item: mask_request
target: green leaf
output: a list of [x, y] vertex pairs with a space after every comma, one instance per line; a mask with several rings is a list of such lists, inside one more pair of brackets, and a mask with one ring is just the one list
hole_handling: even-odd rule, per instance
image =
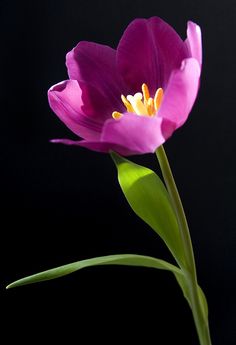
[[[187, 300], [190, 307], [192, 309], [190, 294], [188, 283], [188, 278], [183, 274], [179, 274], [174, 273], [177, 281], [183, 292], [183, 294], [186, 299]], [[208, 318], [208, 307], [206, 298], [203, 291], [199, 285], [198, 286], [198, 293], [201, 306], [203, 313], [204, 316], [207, 321]]]
[[205, 318], [208, 319], [208, 307], [207, 300], [203, 291], [199, 285], [198, 286], [198, 292], [201, 305], [202, 308], [204, 313]]
[[118, 255], [113, 255], [100, 257], [79, 261], [48, 270], [43, 272], [32, 275], [18, 280], [8, 285], [7, 289], [20, 286], [39, 282], [53, 279], [61, 277], [69, 274], [86, 267], [101, 265], [119, 265], [140, 266], [153, 268], [171, 271], [173, 273], [181, 276], [182, 274], [181, 270], [177, 267], [163, 260], [158, 259], [151, 257], [139, 255], [127, 254], [120, 254]]
[[175, 274], [176, 279], [178, 283], [182, 290], [183, 294], [187, 301], [190, 307], [191, 308], [192, 308], [191, 303], [191, 301], [189, 293], [189, 289], [187, 283], [186, 278], [183, 274], [181, 275]]
[[184, 252], [176, 217], [170, 201], [168, 193], [161, 179], [151, 170], [145, 167], [136, 164], [122, 157], [115, 153], [112, 153], [111, 155], [118, 169], [118, 179], [122, 190], [127, 200], [134, 212], [152, 228], [164, 241], [181, 267], [185, 264]]

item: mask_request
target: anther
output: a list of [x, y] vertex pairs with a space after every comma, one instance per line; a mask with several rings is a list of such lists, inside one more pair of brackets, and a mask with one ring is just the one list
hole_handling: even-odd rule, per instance
[[112, 113], [112, 117], [116, 120], [119, 120], [123, 115], [119, 112], [115, 111]]
[[142, 85], [142, 91], [144, 99], [145, 106], [147, 104], [150, 97], [150, 95], [148, 87], [145, 83], [143, 84]]
[[134, 113], [132, 112], [134, 112], [134, 110], [132, 106], [129, 101], [128, 101], [124, 95], [121, 95], [121, 97], [122, 101], [126, 108], [128, 112]]
[[149, 98], [147, 104], [147, 108], [149, 116], [150, 116], [154, 115], [155, 111], [154, 105], [154, 101], [153, 98]]
[[154, 101], [154, 106], [156, 111], [158, 111], [159, 108], [161, 104], [163, 96], [163, 90], [162, 88], [158, 88], [158, 89], [155, 94]]

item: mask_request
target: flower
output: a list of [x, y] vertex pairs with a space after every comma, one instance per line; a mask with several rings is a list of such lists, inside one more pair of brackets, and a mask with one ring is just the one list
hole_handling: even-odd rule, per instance
[[114, 151], [122, 155], [126, 156], [153, 152], [169, 138], [175, 130], [184, 124], [190, 112], [196, 98], [199, 87], [202, 60], [201, 31], [199, 26], [192, 22], [188, 22], [187, 29], [187, 38], [184, 42], [172, 27], [158, 17], [153, 17], [149, 19], [137, 19], [130, 23], [123, 35], [116, 50], [104, 45], [82, 41], [66, 55], [66, 63], [70, 79], [59, 83], [51, 87], [48, 92], [49, 103], [52, 109], [68, 128], [83, 140], [56, 139], [51, 142], [82, 146], [92, 150], [103, 152]]

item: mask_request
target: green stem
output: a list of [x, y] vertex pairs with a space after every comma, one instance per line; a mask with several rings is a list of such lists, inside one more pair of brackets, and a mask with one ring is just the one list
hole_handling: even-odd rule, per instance
[[211, 345], [211, 342], [209, 329], [208, 320], [204, 314], [201, 304], [199, 295], [195, 262], [191, 239], [187, 221], [186, 218], [181, 200], [174, 179], [166, 154], [163, 146], [161, 146], [157, 149], [156, 153], [162, 172], [165, 183], [170, 196], [171, 202], [174, 209], [179, 227], [182, 240], [184, 253], [186, 261], [186, 267], [182, 267], [189, 290], [190, 299], [194, 321], [195, 323], [199, 339], [201, 345]]

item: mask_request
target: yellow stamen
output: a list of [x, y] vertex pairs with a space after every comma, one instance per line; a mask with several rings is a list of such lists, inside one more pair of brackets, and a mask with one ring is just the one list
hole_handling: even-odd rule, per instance
[[132, 106], [129, 101], [128, 101], [124, 95], [121, 95], [122, 102], [123, 102], [128, 112], [129, 112], [133, 113], [134, 111], [133, 107]]
[[119, 112], [115, 111], [112, 113], [112, 117], [116, 120], [120, 119], [123, 115]]
[[159, 108], [161, 104], [163, 96], [163, 90], [162, 88], [158, 88], [158, 89], [155, 94], [154, 101], [154, 106], [156, 111], [158, 111]]
[[142, 90], [144, 101], [145, 106], [147, 104], [150, 97], [150, 95], [148, 87], [145, 83], [143, 84], [142, 85]]
[[[127, 98], [123, 95], [121, 95], [121, 99], [123, 103], [127, 110], [127, 113], [133, 113], [139, 116], [148, 116], [150, 117], [158, 115], [158, 111], [161, 105], [163, 98], [164, 93], [162, 88], [158, 88], [155, 94], [154, 98], [150, 97], [150, 93], [147, 84], [143, 83], [142, 86], [142, 93], [139, 92], [133, 95], [127, 95]], [[117, 111], [112, 112], [112, 116], [115, 120], [119, 120], [124, 114]]]
[[149, 98], [147, 104], [147, 108], [149, 116], [150, 116], [154, 115], [155, 111], [154, 105], [154, 101], [153, 98]]
[[134, 96], [130, 95], [127, 96], [128, 101], [130, 102], [133, 108], [135, 113], [138, 115], [148, 115], [148, 113], [147, 109], [143, 103], [142, 100], [142, 93], [136, 93]]

